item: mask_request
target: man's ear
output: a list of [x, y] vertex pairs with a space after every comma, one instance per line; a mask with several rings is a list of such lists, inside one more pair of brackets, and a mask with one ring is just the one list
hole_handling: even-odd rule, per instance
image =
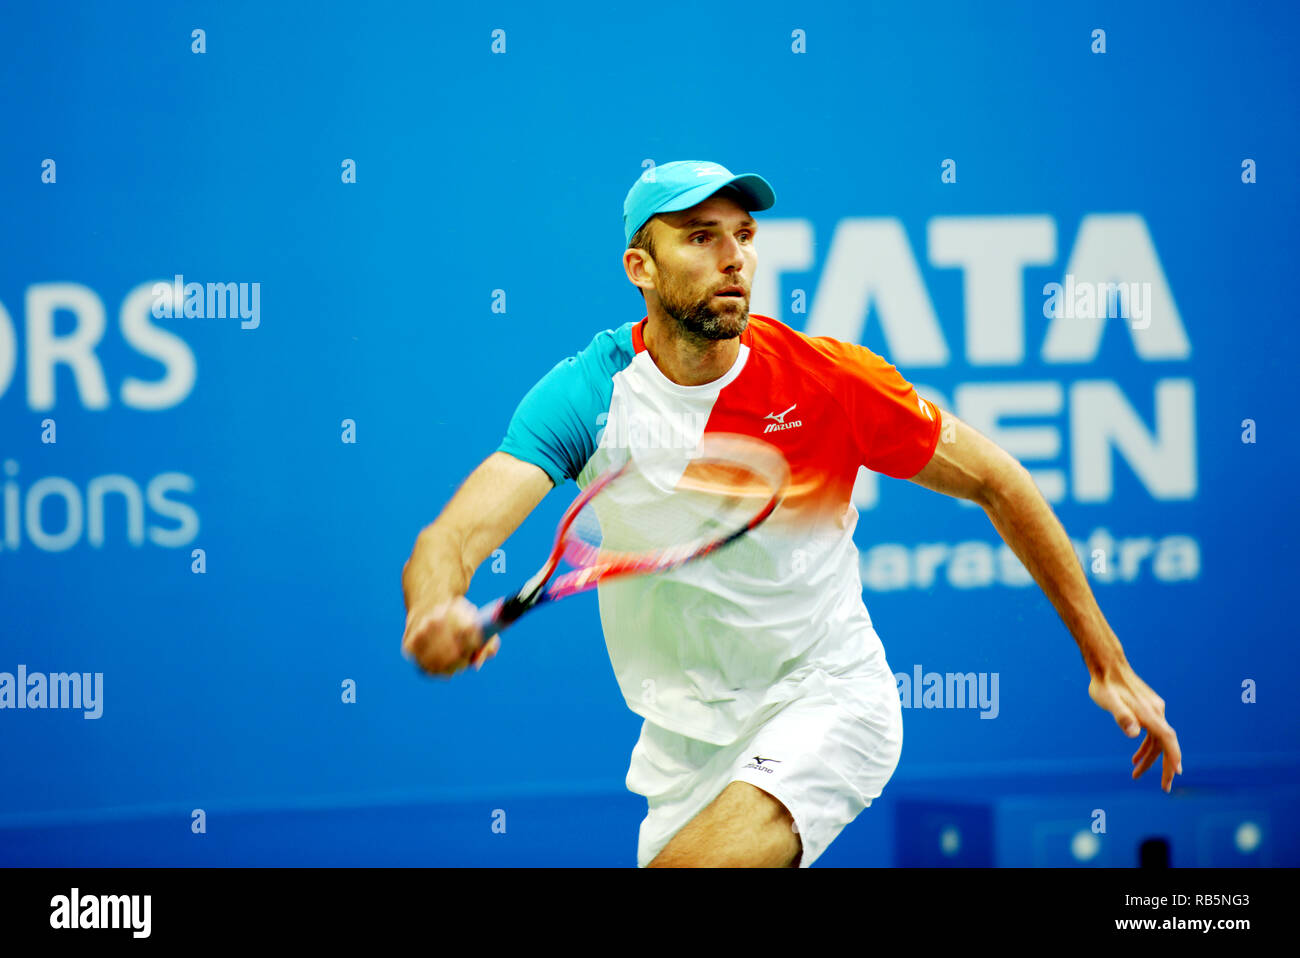
[[[624, 255], [624, 262], [625, 272], [631, 282], [637, 271], [638, 262], [641, 276], [649, 275], [653, 278], [654, 265], [647, 252], [639, 249], [628, 249]], [[646, 289], [633, 281], [644, 295]]]

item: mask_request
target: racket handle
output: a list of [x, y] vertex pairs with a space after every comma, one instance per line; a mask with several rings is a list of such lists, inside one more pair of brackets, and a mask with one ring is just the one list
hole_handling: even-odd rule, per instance
[[500, 597], [481, 608], [478, 613], [478, 623], [481, 627], [485, 642], [489, 640], [500, 632], [505, 626], [499, 619], [499, 614], [504, 602]]

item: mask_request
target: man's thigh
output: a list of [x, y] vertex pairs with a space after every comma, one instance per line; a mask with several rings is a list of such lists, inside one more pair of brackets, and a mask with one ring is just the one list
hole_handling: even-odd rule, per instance
[[[839, 677], [816, 673], [801, 689], [801, 696], [768, 721], [751, 737], [727, 747], [708, 746], [647, 727], [635, 751], [628, 788], [648, 797], [650, 807], [640, 832], [639, 862], [661, 866], [692, 858], [741, 858], [744, 864], [811, 865], [857, 815], [879, 795], [896, 767], [901, 750], [901, 709], [892, 674], [883, 666], [875, 672]], [[693, 792], [715, 797], [691, 808]]]
[[780, 801], [759, 787], [743, 781], [733, 781], [711, 803], [676, 834], [647, 867], [797, 867], [802, 848], [791, 814]]

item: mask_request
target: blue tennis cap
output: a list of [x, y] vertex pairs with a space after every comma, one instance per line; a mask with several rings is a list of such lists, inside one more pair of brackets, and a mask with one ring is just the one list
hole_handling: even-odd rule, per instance
[[751, 173], [736, 175], [719, 164], [707, 161], [681, 160], [650, 167], [635, 182], [625, 198], [623, 215], [626, 239], [629, 245], [636, 232], [655, 214], [689, 209], [725, 187], [731, 187], [741, 194], [747, 211], [759, 211], [771, 208], [775, 202], [775, 195], [769, 183], [759, 175]]

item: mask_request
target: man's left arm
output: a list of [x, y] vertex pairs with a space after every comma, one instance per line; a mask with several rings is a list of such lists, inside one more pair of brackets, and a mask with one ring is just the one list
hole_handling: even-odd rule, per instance
[[1077, 643], [1091, 678], [1088, 693], [1097, 705], [1111, 712], [1121, 729], [1131, 738], [1144, 728], [1148, 734], [1133, 757], [1135, 780], [1163, 754], [1162, 787], [1170, 792], [1174, 775], [1182, 772], [1180, 750], [1175, 731], [1164, 719], [1165, 703], [1130, 667], [1119, 641], [1100, 610], [1066, 532], [1026, 470], [1016, 459], [947, 411], [943, 410], [945, 442], [940, 440], [930, 461], [910, 481], [926, 488], [980, 504], [999, 533], [1046, 594]]

